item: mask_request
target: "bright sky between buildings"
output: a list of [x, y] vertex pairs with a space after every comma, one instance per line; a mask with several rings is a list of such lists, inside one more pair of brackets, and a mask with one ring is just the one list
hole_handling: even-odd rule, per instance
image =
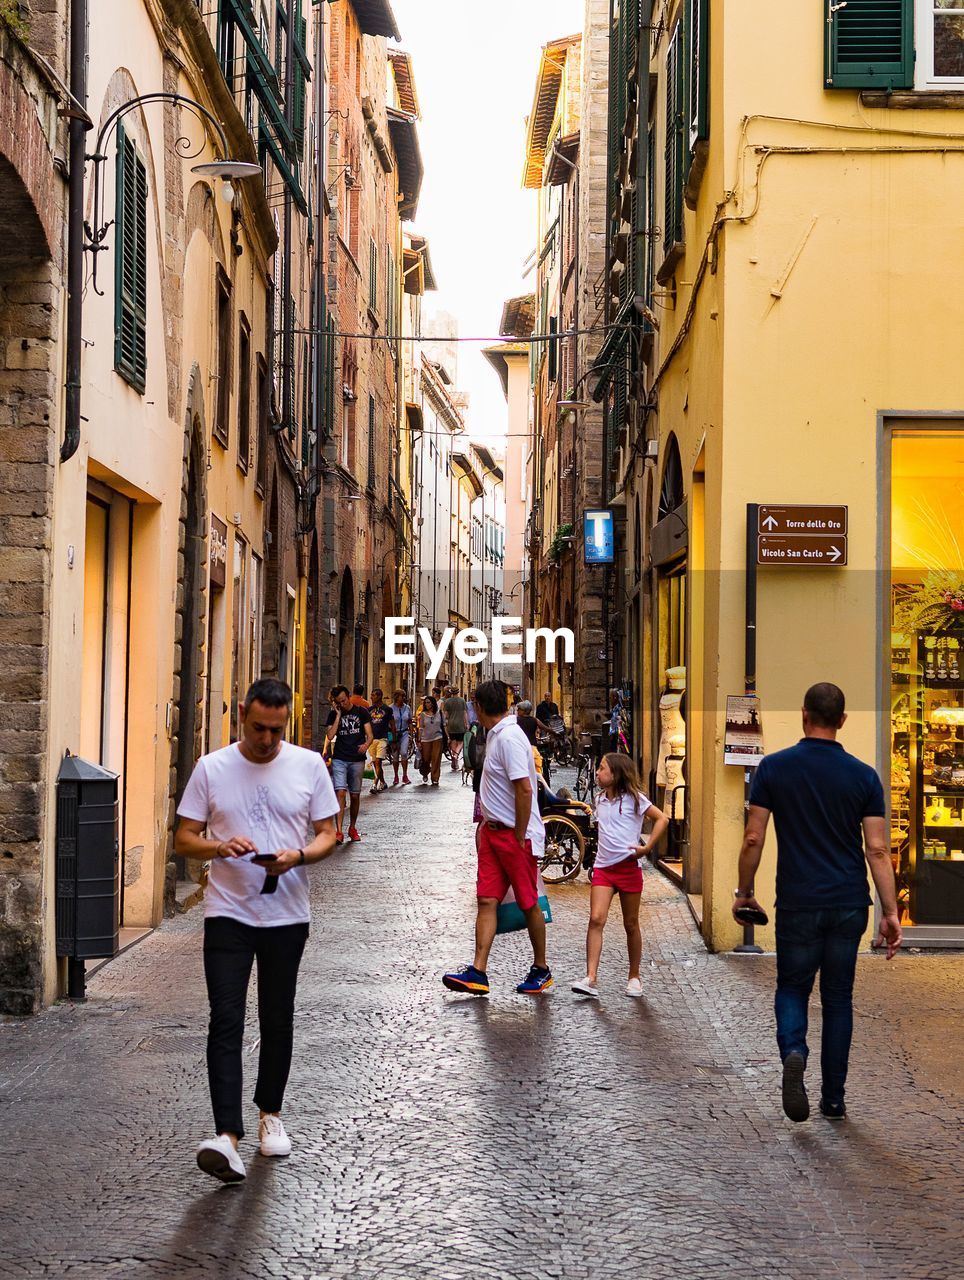
[[[429, 238], [439, 293], [427, 295], [427, 309], [448, 310], [459, 318], [461, 335], [493, 337], [498, 334], [503, 300], [526, 289], [521, 268], [536, 239], [534, 194], [522, 190], [525, 120], [531, 106], [541, 47], [554, 38], [582, 30], [583, 0], [491, 0], [482, 7], [463, 0], [392, 0], [402, 38], [401, 46], [413, 56], [422, 119], [419, 130], [426, 174], [414, 229]], [[505, 402], [496, 377], [480, 353], [481, 345], [459, 346], [459, 386], [470, 395], [469, 428], [478, 436], [498, 435], [505, 430]]]

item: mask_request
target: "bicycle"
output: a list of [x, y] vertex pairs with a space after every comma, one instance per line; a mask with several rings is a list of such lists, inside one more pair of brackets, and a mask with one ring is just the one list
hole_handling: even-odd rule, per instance
[[544, 882], [549, 885], [561, 884], [573, 880], [582, 868], [591, 870], [596, 854], [596, 833], [593, 812], [588, 804], [573, 799], [567, 794], [561, 793], [551, 801], [540, 793], [540, 803], [545, 831], [545, 850], [540, 863], [540, 869]]
[[594, 802], [596, 790], [596, 769], [601, 747], [601, 735], [584, 733], [580, 735], [581, 740], [580, 749], [576, 759], [577, 764], [576, 795], [580, 801]]

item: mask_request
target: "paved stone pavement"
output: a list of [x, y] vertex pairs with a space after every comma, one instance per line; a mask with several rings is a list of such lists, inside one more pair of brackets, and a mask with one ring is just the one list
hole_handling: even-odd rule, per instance
[[[649, 875], [645, 896], [645, 1000], [627, 1000], [618, 911], [607, 934], [601, 1003], [580, 1002], [567, 987], [579, 975], [588, 893], [585, 883], [554, 890], [550, 952], [558, 986], [550, 997], [527, 1001], [512, 990], [528, 966], [522, 937], [497, 941], [489, 973], [495, 989], [488, 1002], [449, 996], [438, 981], [442, 969], [470, 957], [473, 896], [469, 791], [447, 774], [440, 792], [414, 786], [363, 803], [362, 840], [313, 871], [314, 925], [302, 973], [293, 1072], [285, 1115], [297, 1147], [289, 1161], [265, 1161], [245, 1139], [249, 1178], [242, 1187], [221, 1187], [196, 1171], [193, 1146], [211, 1129], [204, 1064], [205, 1000], [200, 961], [200, 910], [174, 920], [93, 977], [86, 1006], [61, 1005], [27, 1022], [0, 1022], [0, 1275], [14, 1277], [352, 1277], [356, 1280], [484, 1280], [489, 1277], [793, 1280], [890, 1276], [906, 1280], [958, 1280], [964, 1273], [962, 1122], [964, 1115], [964, 956], [902, 956], [890, 964], [869, 955], [861, 960], [850, 1121], [792, 1126], [780, 1112], [771, 1020], [772, 959], [706, 955], [681, 896], [657, 874]], [[253, 1052], [257, 1033], [252, 1019], [245, 1047]]]

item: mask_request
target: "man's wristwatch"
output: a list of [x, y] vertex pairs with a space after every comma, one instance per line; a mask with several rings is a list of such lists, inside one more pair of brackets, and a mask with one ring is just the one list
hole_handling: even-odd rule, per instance
[[298, 850], [300, 857], [299, 865], [305, 865], [305, 851], [303, 848]]
[[739, 900], [751, 900], [754, 896], [754, 891], [744, 892], [738, 888], [734, 892], [734, 897]]

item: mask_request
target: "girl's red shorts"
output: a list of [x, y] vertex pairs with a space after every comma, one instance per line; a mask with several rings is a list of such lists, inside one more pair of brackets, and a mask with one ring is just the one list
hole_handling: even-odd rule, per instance
[[620, 892], [631, 893], [642, 893], [643, 879], [641, 866], [635, 857], [630, 857], [616, 864], [604, 867], [594, 866], [592, 873], [592, 885], [610, 887]]

